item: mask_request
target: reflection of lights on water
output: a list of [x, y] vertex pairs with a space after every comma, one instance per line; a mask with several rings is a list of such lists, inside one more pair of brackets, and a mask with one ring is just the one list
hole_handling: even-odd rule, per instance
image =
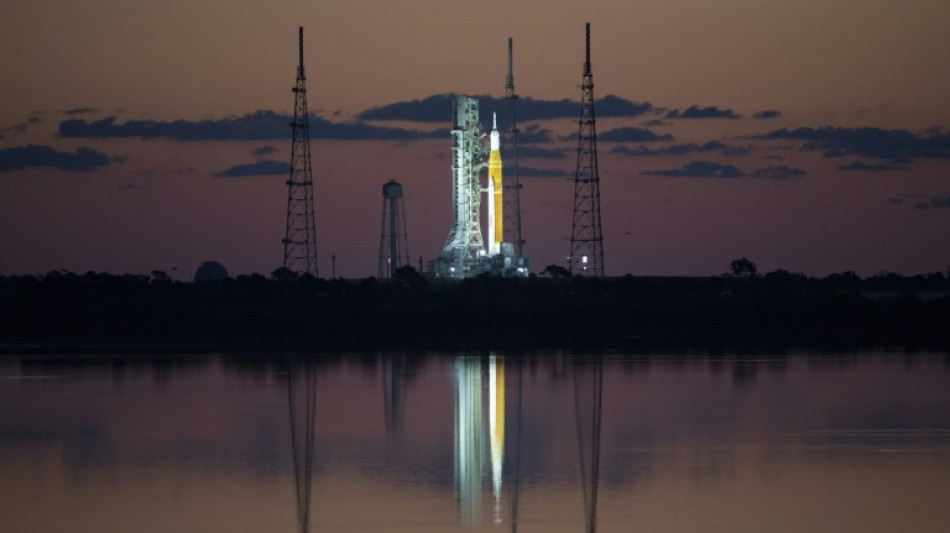
[[492, 354], [489, 361], [489, 388], [490, 392], [489, 409], [491, 440], [490, 444], [493, 493], [495, 500], [495, 512], [494, 519], [495, 523], [501, 523], [500, 499], [501, 495], [504, 454], [505, 424], [505, 383], [503, 358]]
[[484, 422], [483, 418], [481, 366], [478, 358], [460, 357], [455, 362], [455, 479], [461, 522], [472, 525], [476, 522], [480, 507], [482, 470], [484, 451]]
[[[503, 358], [492, 354], [489, 358], [487, 371], [488, 387], [483, 389], [483, 367], [481, 358], [461, 357], [455, 360], [455, 479], [461, 522], [467, 525], [475, 525], [481, 513], [482, 482], [487, 459], [490, 467], [492, 490], [495, 502], [493, 519], [495, 523], [501, 523], [501, 499], [505, 436], [505, 382]], [[487, 420], [489, 428], [485, 427], [485, 395], [487, 395]], [[486, 440], [490, 449], [485, 449]]]

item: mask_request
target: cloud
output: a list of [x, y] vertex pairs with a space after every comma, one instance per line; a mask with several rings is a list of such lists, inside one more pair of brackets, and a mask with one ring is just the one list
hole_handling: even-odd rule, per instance
[[777, 110], [764, 110], [754, 113], [751, 118], [760, 119], [768, 119], [780, 117], [783, 114]]
[[643, 125], [648, 126], [662, 126], [667, 124], [663, 121], [664, 120], [659, 119], [653, 119], [643, 123]]
[[648, 129], [632, 127], [621, 127], [604, 132], [598, 135], [598, 140], [605, 142], [648, 142], [671, 141], [675, 138], [670, 134], [665, 134], [659, 135]]
[[[530, 124], [524, 128], [519, 128], [518, 140], [519, 144], [529, 144], [546, 143], [552, 141], [553, 137], [553, 131], [547, 128], [543, 128], [537, 124]], [[510, 140], [510, 134], [505, 138]]]
[[31, 145], [0, 150], [0, 172], [31, 168], [55, 168], [70, 171], [92, 171], [108, 165], [113, 160], [104, 154], [89, 148], [81, 147], [74, 153], [58, 151], [49, 146], [39, 145]]
[[670, 110], [664, 117], [668, 119], [700, 119], [713, 118], [736, 119], [742, 117], [730, 109], [720, 109], [716, 106], [702, 107], [693, 105], [683, 111], [677, 110]]
[[916, 209], [924, 210], [929, 209], [939, 209], [950, 208], [950, 196], [938, 196], [934, 195], [929, 201], [916, 203], [913, 207]]
[[[451, 121], [455, 94], [439, 94], [420, 99], [392, 103], [374, 107], [363, 111], [357, 115], [359, 119], [370, 121], [402, 121], [447, 123]], [[579, 117], [581, 109], [579, 102], [566, 99], [560, 100], [538, 100], [528, 97], [520, 97], [517, 102], [517, 117], [519, 121], [533, 121], [569, 117]], [[633, 117], [645, 114], [653, 110], [653, 105], [647, 102], [639, 103], [612, 95], [608, 95], [595, 101], [595, 108], [599, 117]], [[497, 112], [500, 117], [506, 117], [510, 111], [511, 104], [509, 100], [488, 95], [475, 95], [479, 102], [480, 114], [483, 119], [490, 116], [492, 112]]]
[[743, 176], [743, 174], [737, 167], [730, 165], [724, 165], [707, 161], [693, 161], [678, 169], [640, 172], [644, 175], [673, 177], [703, 177], [726, 178], [734, 178]]
[[793, 179], [797, 179], [803, 177], [807, 172], [803, 170], [782, 165], [780, 166], [771, 166], [754, 170], [753, 178], [778, 179], [776, 180]]
[[856, 171], [879, 172], [906, 169], [906, 166], [898, 165], [874, 164], [868, 164], [857, 160], [852, 163], [838, 166], [837, 169], [843, 171]]
[[265, 160], [250, 164], [240, 164], [218, 172], [213, 175], [216, 177], [239, 177], [268, 175], [285, 175], [289, 174], [291, 167], [289, 163], [270, 160]]
[[[639, 103], [631, 101], [612, 95], [608, 95], [600, 99], [597, 99], [594, 104], [597, 116], [602, 117], [633, 117], [645, 114], [653, 110], [653, 106], [648, 102]], [[579, 106], [576, 114], [579, 116], [580, 111]], [[517, 112], [521, 112], [520, 106]]]
[[130, 174], [142, 176], [170, 175], [180, 175], [194, 173], [197, 169], [194, 167], [183, 167], [185, 168], [169, 169], [164, 169], [160, 170], [156, 169], [143, 169], [131, 171]]
[[642, 145], [634, 149], [626, 146], [618, 146], [613, 148], [608, 152], [619, 154], [630, 157], [647, 156], [672, 155], [686, 155], [692, 153], [713, 152], [718, 151], [725, 155], [740, 155], [748, 152], [750, 148], [746, 147], [730, 146], [718, 141], [709, 141], [703, 144], [691, 143], [673, 145], [663, 148], [651, 149]]
[[77, 107], [75, 108], [69, 109], [63, 112], [64, 115], [77, 115], [93, 113], [99, 111], [95, 108], [81, 107]]
[[[266, 110], [261, 110], [238, 117], [198, 121], [178, 120], [174, 121], [132, 120], [117, 124], [115, 116], [96, 121], [87, 121], [83, 119], [71, 119], [59, 123], [59, 136], [69, 138], [111, 138], [115, 137], [168, 138], [180, 141], [201, 141], [205, 140], [234, 141], [285, 139], [290, 137], [290, 123], [294, 117]], [[312, 114], [308, 117], [311, 139], [378, 140], [408, 140], [432, 138], [445, 138], [449, 136], [448, 130], [421, 131], [390, 127], [382, 127], [359, 123], [335, 123]]]
[[120, 184], [117, 188], [119, 192], [133, 192], [141, 189], [141, 187], [135, 184], [127, 183], [123, 184]]
[[278, 150], [275, 146], [265, 145], [252, 149], [251, 154], [257, 157], [260, 157], [274, 153], [276, 153]]
[[918, 158], [950, 158], [950, 134], [917, 135], [906, 130], [887, 130], [875, 127], [854, 128], [826, 127], [819, 128], [778, 129], [755, 137], [762, 139], [787, 139], [805, 141], [799, 148], [805, 151], [821, 151], [825, 157], [839, 157], [849, 155], [860, 155], [865, 157], [890, 160], [894, 162], [903, 162]]
[[31, 123], [26, 122], [22, 122], [22, 123], [0, 129], [0, 139], [5, 139], [10, 136], [15, 136], [24, 134], [27, 130], [30, 124]]
[[[518, 155], [519, 159], [528, 159], [532, 158], [547, 159], [563, 159], [569, 153], [576, 149], [562, 148], [556, 148], [554, 149], [531, 146], [518, 146]], [[504, 157], [506, 161], [513, 161], [513, 150], [504, 150]]]
[[542, 168], [519, 166], [519, 177], [555, 178], [560, 177], [568, 177], [572, 175], [563, 169], [551, 168]]

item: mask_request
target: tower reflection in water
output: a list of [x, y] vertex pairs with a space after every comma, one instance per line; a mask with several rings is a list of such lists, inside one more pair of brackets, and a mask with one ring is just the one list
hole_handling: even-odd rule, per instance
[[[460, 523], [467, 526], [479, 525], [482, 515], [483, 480], [490, 478], [493, 523], [503, 523], [503, 488], [505, 476], [506, 414], [506, 364], [503, 356], [492, 353], [486, 358], [467, 356], [456, 357], [453, 364], [455, 402], [454, 471]], [[585, 532], [596, 532], [603, 388], [603, 362], [598, 358], [573, 360], [574, 403], [585, 518]], [[287, 392], [298, 528], [302, 532], [309, 532], [314, 459], [317, 365], [303, 361], [292, 365], [287, 375]], [[514, 373], [513, 418], [511, 460], [507, 473], [511, 481], [508, 492], [509, 524], [512, 533], [517, 531], [522, 448], [522, 425], [523, 359], [515, 358], [509, 367]], [[383, 381], [385, 422], [388, 432], [399, 431], [402, 424], [402, 407], [401, 360], [384, 361]]]
[[456, 491], [459, 506], [460, 520], [463, 525], [475, 525], [479, 521], [481, 506], [481, 486], [483, 467], [485, 458], [483, 405], [481, 359], [476, 357], [460, 356], [454, 361], [455, 403], [454, 467]]
[[[463, 525], [473, 526], [479, 523], [481, 516], [482, 482], [488, 465], [493, 499], [493, 519], [496, 524], [502, 523], [502, 494], [505, 453], [506, 376], [504, 357], [493, 353], [488, 356], [487, 369], [480, 357], [462, 356], [456, 358], [454, 364], [455, 402], [455, 479], [460, 521]], [[572, 366], [574, 382], [574, 406], [585, 519], [584, 530], [588, 533], [596, 532], [600, 461], [600, 447], [603, 389], [603, 364], [600, 358], [574, 360]], [[522, 446], [522, 397], [523, 389], [522, 358], [514, 358], [514, 417], [512, 461], [508, 473], [511, 479], [509, 491], [510, 531], [517, 533]], [[487, 411], [488, 429], [484, 426]], [[487, 388], [484, 379], [487, 375]]]
[[297, 519], [299, 530], [303, 533], [308, 532], [310, 527], [310, 509], [313, 472], [317, 369], [313, 363], [302, 362], [292, 366], [287, 376], [288, 406], [296, 498]]
[[597, 503], [600, 467], [600, 449], [603, 390], [603, 361], [599, 356], [586, 361], [575, 361], [574, 370], [575, 409], [581, 479], [583, 487], [585, 518], [585, 532], [595, 533], [597, 524]]

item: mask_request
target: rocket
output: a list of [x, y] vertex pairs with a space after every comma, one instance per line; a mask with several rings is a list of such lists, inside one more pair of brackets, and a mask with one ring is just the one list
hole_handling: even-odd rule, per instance
[[496, 255], [500, 253], [503, 236], [503, 197], [502, 174], [502, 163], [500, 151], [500, 137], [497, 127], [497, 116], [493, 112], [493, 124], [490, 136], [490, 149], [488, 167], [487, 199], [488, 203], [487, 209], [488, 219], [488, 255]]

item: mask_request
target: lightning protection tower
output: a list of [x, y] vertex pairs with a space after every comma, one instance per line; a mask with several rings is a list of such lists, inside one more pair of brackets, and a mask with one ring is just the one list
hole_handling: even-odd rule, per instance
[[283, 267], [298, 273], [308, 273], [318, 277], [317, 251], [314, 216], [313, 187], [306, 84], [303, 56], [303, 28], [299, 27], [299, 64], [297, 70], [296, 84], [292, 89], [295, 96], [294, 117], [290, 125], [292, 129], [291, 169], [287, 183], [288, 193], [286, 227], [283, 241], [284, 247]]
[[378, 278], [390, 278], [398, 267], [409, 265], [409, 259], [406, 224], [403, 200], [403, 188], [398, 182], [391, 180], [382, 187], [383, 197], [381, 230], [379, 254]]
[[593, 85], [590, 58], [590, 24], [586, 23], [586, 58], [583, 69], [581, 113], [579, 121], [578, 152], [575, 180], [572, 230], [570, 252], [568, 257], [569, 271], [573, 274], [604, 277], [604, 257], [601, 218], [598, 163], [596, 147], [596, 136]]
[[504, 221], [503, 226], [505, 234], [505, 241], [513, 243], [516, 255], [520, 258], [524, 257], [523, 249], [522, 222], [520, 204], [520, 194], [522, 186], [520, 182], [518, 154], [518, 136], [520, 132], [517, 126], [516, 113], [516, 104], [518, 97], [515, 92], [513, 69], [512, 38], [508, 38], [508, 70], [506, 80], [505, 98], [510, 101], [511, 137], [511, 142], [513, 153], [513, 173], [505, 173], [505, 177], [511, 176], [510, 182], [504, 185]]

